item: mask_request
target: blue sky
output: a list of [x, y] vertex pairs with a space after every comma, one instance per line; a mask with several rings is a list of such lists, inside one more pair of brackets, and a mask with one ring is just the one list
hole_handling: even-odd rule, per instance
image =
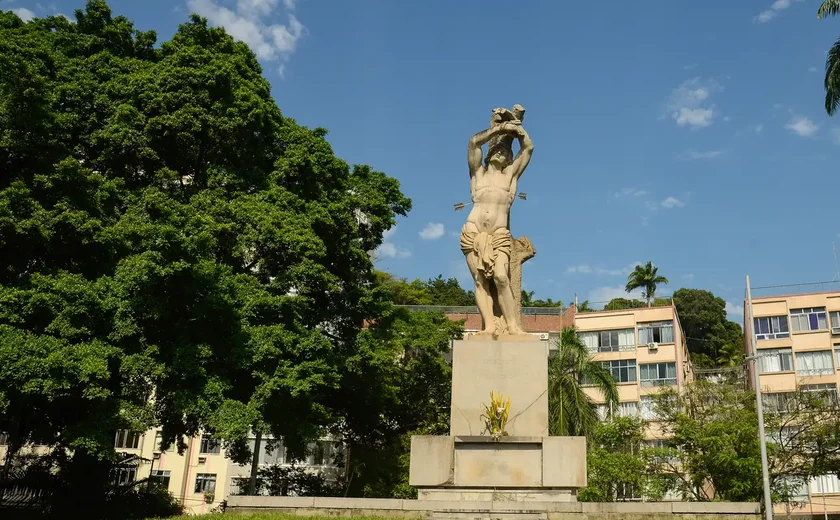
[[[486, 126], [492, 108], [520, 103], [528, 110], [524, 123], [535, 144], [534, 157], [519, 186], [529, 199], [514, 203], [512, 225], [514, 236], [529, 235], [538, 254], [524, 266], [524, 286], [541, 298], [606, 300], [619, 295], [632, 264], [652, 260], [672, 282], [659, 290], [664, 296], [683, 286], [709, 289], [729, 301], [730, 317], [739, 321], [746, 273], [758, 285], [832, 280], [836, 275], [832, 244], [838, 241], [837, 203], [840, 184], [834, 163], [840, 155], [840, 119], [828, 118], [823, 109], [822, 73], [825, 52], [840, 34], [840, 19], [816, 20], [818, 1], [776, 0], [677, 2], [661, 0], [638, 2], [435, 2], [276, 0], [111, 0], [113, 10], [167, 40], [193, 10], [250, 44], [259, 56], [280, 109], [303, 125], [327, 127], [336, 154], [351, 163], [366, 163], [399, 179], [404, 192], [413, 199], [415, 209], [390, 232], [377, 266], [401, 277], [457, 276], [468, 287], [470, 280], [456, 237], [468, 213], [453, 211], [453, 203], [470, 201], [465, 149], [468, 137]], [[84, 0], [7, 0], [0, 5], [26, 15], [71, 14]]]

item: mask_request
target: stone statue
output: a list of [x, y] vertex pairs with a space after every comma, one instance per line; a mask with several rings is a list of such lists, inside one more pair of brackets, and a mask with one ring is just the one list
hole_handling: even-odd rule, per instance
[[[511, 282], [511, 263], [516, 245], [510, 230], [510, 209], [517, 192], [517, 182], [529, 163], [533, 150], [533, 143], [522, 125], [525, 109], [516, 104], [512, 110], [498, 108], [493, 111], [489, 128], [476, 134], [469, 140], [468, 157], [471, 196], [474, 205], [461, 232], [460, 245], [475, 283], [476, 302], [483, 321], [483, 329], [477, 336], [490, 336], [496, 338], [500, 336], [525, 334], [521, 325], [518, 293], [521, 286], [514, 288]], [[515, 136], [521, 145], [518, 154], [513, 158], [512, 143]], [[515, 272], [519, 275], [521, 265], [525, 259], [516, 258]], [[482, 162], [482, 147], [488, 143], [488, 153]]]

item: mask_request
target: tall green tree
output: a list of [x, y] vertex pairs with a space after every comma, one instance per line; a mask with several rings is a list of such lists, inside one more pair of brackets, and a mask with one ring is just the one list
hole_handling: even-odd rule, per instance
[[701, 367], [720, 366], [732, 366], [739, 361], [738, 352], [743, 352], [744, 339], [742, 330], [740, 325], [727, 319], [726, 302], [721, 298], [706, 290], [682, 288], [674, 293], [672, 297], [682, 327], [686, 337], [687, 346], [694, 364]]
[[595, 431], [598, 419], [593, 401], [584, 390], [584, 385], [591, 385], [601, 393], [606, 404], [613, 406], [618, 405], [618, 394], [615, 381], [609, 371], [599, 362], [594, 361], [592, 355], [581, 341], [573, 327], [567, 327], [562, 330], [554, 352], [550, 356], [548, 365], [549, 387], [549, 429], [551, 435], [576, 435], [591, 436]]
[[100, 496], [108, 475], [106, 461], [114, 457], [114, 431], [123, 428], [140, 432], [161, 425], [165, 444], [205, 429], [224, 441], [236, 459], [245, 459], [249, 430], [262, 429], [284, 438], [293, 450], [334, 423], [345, 421], [364, 431], [368, 423], [350, 420], [359, 410], [342, 400], [343, 385], [355, 376], [350, 368], [368, 346], [357, 340], [364, 323], [379, 320], [389, 305], [376, 289], [369, 252], [382, 243], [382, 233], [411, 208], [397, 181], [366, 166], [351, 167], [334, 155], [322, 129], [308, 129], [281, 115], [252, 50], [195, 15], [158, 47], [154, 32], [137, 31], [126, 17], [114, 16], [104, 0], [90, 0], [72, 23], [60, 16], [23, 22], [9, 11], [0, 15], [0, 258], [0, 430], [10, 432], [10, 452], [36, 437], [72, 455], [61, 468], [74, 497], [67, 504], [89, 509]]
[[645, 422], [637, 418], [619, 417], [599, 423], [596, 427], [593, 434], [587, 443], [587, 486], [578, 492], [578, 500], [586, 502], [609, 502], [635, 500], [643, 496], [646, 500], [655, 500], [661, 497], [647, 472], [648, 458], [643, 442], [645, 431]]
[[[727, 384], [721, 381], [700, 381], [689, 384], [680, 394], [671, 389], [658, 395], [656, 407], [663, 429], [670, 437], [658, 457], [651, 459], [648, 472], [661, 478], [671, 490], [697, 501], [760, 501], [763, 491], [755, 393], [744, 389], [743, 384]], [[825, 395], [812, 392], [791, 392], [765, 409], [765, 429], [768, 440], [768, 467], [774, 502], [793, 503], [797, 489], [818, 475], [835, 474], [840, 470], [840, 416], [837, 412], [837, 390]]]
[[663, 284], [668, 284], [669, 282], [667, 278], [658, 274], [658, 268], [649, 261], [644, 266], [640, 265], [636, 266], [633, 272], [628, 275], [628, 280], [625, 289], [628, 293], [638, 288], [643, 288], [643, 296], [646, 300], [649, 307], [655, 299], [655, 295], [658, 285]]
[[[834, 115], [840, 103], [840, 39], [838, 39], [829, 50], [826, 57], [824, 85], [825, 93], [825, 108], [829, 116]], [[840, 11], [840, 0], [824, 0], [818, 9], [817, 16], [818, 19], [823, 19], [829, 16], [836, 16]]]

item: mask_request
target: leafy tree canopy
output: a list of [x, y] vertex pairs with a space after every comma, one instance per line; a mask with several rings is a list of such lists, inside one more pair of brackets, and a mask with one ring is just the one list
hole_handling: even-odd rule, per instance
[[455, 278], [444, 279], [441, 274], [426, 281], [418, 279], [410, 281], [404, 278], [397, 278], [386, 272], [376, 271], [377, 282], [392, 303], [396, 305], [431, 305], [454, 306], [475, 306], [475, 297], [473, 291], [464, 290]]
[[740, 325], [727, 319], [725, 310], [726, 302], [721, 298], [706, 290], [681, 288], [674, 293], [672, 297], [685, 335], [688, 349], [696, 366], [731, 366], [740, 362], [738, 353], [743, 351], [743, 333]]
[[72, 24], [61, 16], [23, 22], [11, 12], [0, 13], [0, 249], [0, 430], [10, 431], [13, 447], [36, 437], [73, 450], [75, 460], [113, 457], [115, 429], [142, 430], [161, 424], [166, 442], [206, 429], [225, 441], [239, 459], [249, 430], [255, 426], [285, 437], [292, 448], [337, 421], [369, 427], [342, 398], [358, 363], [387, 356], [364, 336], [356, 341], [364, 321], [378, 319], [388, 309], [380, 291], [369, 289], [375, 280], [368, 253], [382, 243], [382, 233], [411, 208], [397, 181], [366, 166], [351, 167], [334, 155], [322, 129], [308, 129], [281, 115], [252, 50], [195, 15], [158, 47], [155, 33], [138, 31], [127, 18], [113, 15], [104, 0], [90, 0]]

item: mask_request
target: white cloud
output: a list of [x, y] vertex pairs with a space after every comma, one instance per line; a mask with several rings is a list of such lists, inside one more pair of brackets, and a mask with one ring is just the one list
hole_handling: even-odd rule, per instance
[[27, 8], [20, 7], [16, 8], [10, 10], [13, 12], [25, 22], [29, 21], [35, 17], [35, 13]]
[[680, 208], [685, 206], [684, 202], [674, 197], [670, 196], [661, 202], [661, 206], [666, 209]]
[[700, 76], [686, 81], [672, 91], [665, 107], [668, 116], [676, 122], [678, 126], [688, 126], [695, 129], [703, 128], [711, 125], [718, 113], [715, 109], [715, 105], [710, 103], [709, 99], [712, 93], [722, 91], [722, 86], [713, 80], [703, 80]]
[[[788, 8], [791, 4], [791, 0], [776, 0], [769, 8], [761, 12], [754, 18], [754, 22], [759, 23], [765, 23], [776, 17], [779, 12]], [[803, 0], [796, 0], [801, 1]]]
[[727, 122], [731, 121], [731, 117], [729, 116], [725, 116], [722, 120], [724, 121], [722, 122]]
[[759, 125], [755, 125], [754, 128], [755, 133], [761, 133], [764, 127], [762, 124], [757, 124]]
[[566, 273], [576, 273], [587, 274], [592, 272], [592, 268], [587, 265], [578, 265], [576, 266], [571, 266], [567, 268]]
[[406, 258], [411, 256], [411, 252], [405, 249], [399, 248], [394, 244], [389, 242], [384, 242], [374, 253], [373, 257], [377, 259], [394, 258]]
[[[191, 10], [208, 19], [211, 24], [221, 26], [235, 38], [245, 42], [261, 60], [272, 61], [280, 59], [285, 60], [295, 51], [298, 42], [306, 33], [306, 29], [293, 14], [288, 13], [288, 22], [284, 24], [270, 24], [266, 21], [276, 10], [281, 0], [238, 0], [233, 9], [223, 6], [216, 0], [187, 0], [187, 5]], [[288, 0], [282, 0], [289, 11], [295, 3]]]
[[633, 188], [626, 188], [614, 194], [614, 198], [633, 197], [640, 197], [646, 195], [647, 191], [639, 189]]
[[730, 302], [726, 300], [725, 309], [726, 313], [729, 315], [739, 316], [744, 317], [744, 305], [737, 305]]
[[376, 261], [391, 258], [406, 258], [411, 256], [411, 252], [409, 250], [399, 247], [391, 241], [397, 230], [397, 226], [394, 226], [383, 233], [383, 243], [374, 251], [369, 254]]
[[802, 137], [811, 137], [819, 130], [819, 126], [805, 116], [796, 116], [785, 126], [787, 128]]
[[695, 275], [691, 273], [689, 273], [682, 276], [683, 279], [690, 282], [694, 280]]
[[591, 304], [602, 304], [600, 305], [593, 305], [593, 307], [599, 307], [615, 298], [640, 299], [642, 296], [642, 289], [637, 289], [628, 294], [625, 290], [625, 285], [618, 285], [616, 286], [607, 286], [595, 288], [588, 293], [587, 298]]
[[594, 267], [587, 265], [581, 265], [571, 266], [566, 269], [567, 274], [577, 273], [582, 274], [595, 274], [601, 276], [613, 276], [626, 275], [633, 271], [635, 267], [643, 264], [637, 261], [624, 267], [616, 269], [609, 269], [598, 267]]
[[721, 156], [726, 152], [723, 150], [716, 150], [702, 151], [689, 150], [683, 154], [683, 158], [691, 160], [705, 160], [714, 159]]
[[809, 72], [814, 73], [818, 72], [818, 68], [815, 66], [810, 66], [808, 69]]
[[834, 128], [832, 131], [833, 140], [835, 144], [840, 145], [840, 128]]
[[696, 63], [691, 63], [693, 64], [684, 65], [683, 68], [687, 71], [692, 70], [698, 66], [698, 64]]
[[420, 237], [425, 240], [435, 240], [441, 238], [445, 233], [445, 228], [443, 223], [434, 223], [430, 222], [425, 226], [423, 230], [419, 232]]

